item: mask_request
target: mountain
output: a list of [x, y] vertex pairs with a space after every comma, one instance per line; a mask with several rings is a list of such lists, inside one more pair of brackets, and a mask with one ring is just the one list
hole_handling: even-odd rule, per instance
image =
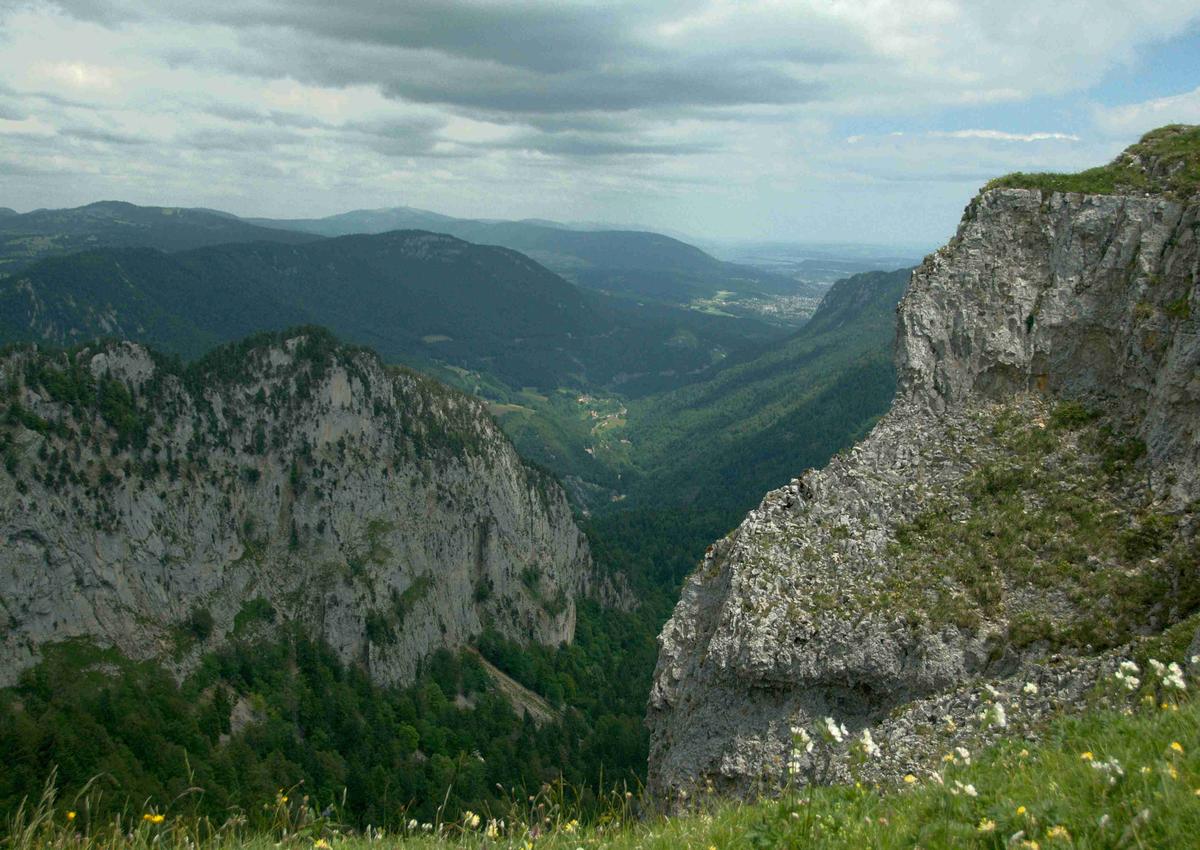
[[[1200, 541], [1199, 334], [1200, 128], [1168, 127], [1150, 134], [1110, 165], [1081, 175], [1020, 175], [991, 184], [969, 204], [955, 237], [915, 270], [899, 311], [896, 401], [865, 441], [768, 495], [733, 532], [713, 545], [689, 579], [663, 634], [647, 718], [651, 728], [650, 791], [672, 804], [704, 786], [746, 795], [776, 783], [885, 782], [938, 770], [946, 753], [973, 751], [1003, 734], [1034, 736], [1048, 717], [1094, 705], [1097, 694], [1139, 691], [1141, 680], [1115, 680], [1120, 660], [1164, 651], [1171, 659], [1200, 644]], [[1168, 701], [1175, 672], [1149, 666], [1143, 693], [1155, 704]]]
[[815, 295], [792, 278], [743, 265], [720, 261], [694, 246], [663, 234], [624, 230], [576, 230], [559, 225], [525, 221], [489, 221], [457, 219], [407, 207], [355, 211], [320, 219], [291, 220], [251, 219], [247, 220], [264, 226], [330, 236], [414, 228], [446, 233], [474, 243], [497, 245], [522, 252], [579, 285], [631, 297], [649, 298], [675, 304], [690, 304], [694, 299], [712, 296], [723, 290], [760, 295]]
[[64, 345], [108, 335], [143, 341], [185, 357], [195, 357], [213, 346], [254, 332], [315, 322], [354, 342], [370, 345], [388, 360], [422, 364], [433, 361], [486, 371], [514, 386], [619, 385], [634, 391], [676, 384], [709, 368], [726, 354], [767, 340], [778, 332], [761, 323], [651, 305], [642, 306], [581, 291], [523, 255], [507, 249], [471, 244], [449, 236], [415, 231], [399, 231], [376, 235], [343, 237], [293, 245], [270, 242], [221, 245], [170, 254], [146, 248], [106, 249], [44, 260], [0, 282], [0, 330], [10, 339], [34, 339]]
[[5, 470], [0, 476], [0, 600], [0, 682], [9, 683], [49, 645], [80, 637], [117, 648], [128, 657], [167, 659], [182, 670], [248, 627], [275, 629], [294, 622], [327, 643], [343, 662], [361, 664], [378, 682], [408, 682], [435, 648], [463, 645], [489, 627], [514, 640], [555, 645], [573, 638], [576, 599], [592, 583], [589, 551], [557, 483], [523, 464], [479, 403], [405, 370], [388, 370], [373, 353], [343, 346], [321, 330], [309, 329], [259, 337], [217, 350], [185, 368], [133, 342], [105, 343], [58, 354], [17, 347], [0, 361], [6, 395], [3, 434]]
[[0, 215], [0, 274], [11, 273], [40, 259], [103, 247], [142, 246], [167, 251], [181, 251], [209, 245], [263, 241], [297, 244], [311, 241], [316, 237], [299, 235], [293, 231], [267, 228], [245, 222], [226, 214], [196, 209], [138, 206], [124, 202], [104, 201], [73, 209], [47, 210]]
[[629, 503], [664, 500], [666, 493], [683, 505], [720, 505], [744, 511], [765, 488], [781, 484], [782, 470], [802, 468], [824, 462], [833, 453], [865, 432], [891, 401], [895, 383], [890, 354], [894, 341], [895, 310], [911, 272], [906, 270], [862, 273], [836, 283], [825, 296], [811, 320], [802, 329], [750, 360], [726, 364], [713, 377], [675, 390], [631, 402], [625, 431], [641, 480], [629, 485]]

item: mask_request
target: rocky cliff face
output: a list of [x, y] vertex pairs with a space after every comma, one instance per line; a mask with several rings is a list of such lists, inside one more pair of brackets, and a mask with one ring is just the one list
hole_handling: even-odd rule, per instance
[[651, 792], [668, 801], [703, 787], [743, 794], [796, 781], [848, 779], [850, 761], [843, 745], [794, 752], [792, 728], [813, 730], [829, 716], [853, 735], [869, 728], [882, 751], [855, 769], [859, 776], [886, 780], [924, 769], [958, 744], [976, 746], [1002, 724], [980, 724], [980, 715], [1032, 730], [1049, 711], [1071, 706], [1114, 662], [1123, 645], [1188, 618], [1200, 605], [1197, 500], [1200, 496], [1200, 203], [1157, 196], [1082, 195], [998, 187], [973, 200], [954, 239], [915, 271], [899, 311], [897, 358], [900, 386], [893, 408], [862, 444], [767, 496], [735, 531], [709, 549], [660, 636], [660, 655], [649, 706]]
[[556, 644], [573, 638], [576, 595], [592, 589], [589, 549], [556, 482], [524, 465], [479, 403], [409, 372], [386, 369], [370, 352], [342, 347], [321, 331], [302, 331], [225, 348], [184, 370], [133, 343], [104, 344], [66, 355], [19, 348], [0, 360], [5, 413], [0, 441], [6, 469], [0, 473], [0, 684], [35, 661], [42, 644], [81, 637], [116, 646], [132, 657], [158, 657], [184, 670], [225, 637], [298, 620], [327, 641], [344, 661], [364, 664], [381, 683], [411, 678], [421, 659], [438, 647], [462, 645], [489, 624], [516, 640]]

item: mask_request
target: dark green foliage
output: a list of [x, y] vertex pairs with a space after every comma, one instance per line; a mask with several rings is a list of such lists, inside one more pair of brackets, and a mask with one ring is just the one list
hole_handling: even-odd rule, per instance
[[[635, 781], [644, 769], [646, 733], [640, 722], [654, 642], [632, 614], [604, 623], [593, 604], [581, 607], [579, 642], [570, 648], [524, 650], [491, 636], [484, 641], [492, 657], [556, 703], [570, 705], [560, 720], [540, 727], [517, 715], [509, 702], [489, 688], [489, 678], [473, 655], [439, 651], [427, 661], [418, 683], [402, 689], [376, 687], [361, 669], [341, 665], [329, 650], [288, 627], [276, 642], [235, 643], [205, 658], [199, 670], [179, 686], [165, 669], [75, 642], [49, 648], [44, 661], [24, 674], [18, 686], [0, 692], [0, 752], [5, 753], [5, 770], [0, 772], [0, 815], [5, 816], [58, 765], [60, 787], [68, 794], [101, 773], [106, 814], [130, 804], [167, 804], [193, 781], [203, 791], [198, 810], [223, 817], [233, 805], [255, 818], [279, 788], [299, 784], [318, 808], [345, 799], [344, 815], [357, 825], [397, 826], [410, 816], [430, 821], [444, 799], [449, 818], [464, 809], [495, 810], [507, 795], [496, 787], [535, 789], [559, 776], [578, 786]], [[647, 674], [629, 679], [618, 659], [636, 655]], [[253, 718], [242, 728], [231, 724], [234, 704], [241, 702], [240, 715]], [[474, 708], [455, 708], [454, 696], [468, 697]]]
[[[581, 290], [520, 254], [500, 248], [474, 245], [444, 236], [410, 231], [323, 240], [300, 246], [269, 243], [219, 245], [170, 255], [144, 248], [107, 249], [44, 260], [0, 282], [0, 332], [10, 328], [8, 335], [57, 343], [106, 335], [111, 331], [95, 317], [114, 313], [130, 337], [191, 359], [219, 344], [270, 329], [320, 322], [348, 340], [371, 344], [388, 360], [421, 365], [433, 360], [489, 371], [514, 386], [604, 385], [620, 379], [626, 392], [646, 392], [680, 384], [687, 375], [710, 365], [714, 350], [741, 351], [779, 335], [780, 331], [761, 322], [713, 316], [667, 306], [635, 303]], [[666, 345], [682, 330], [701, 341], [695, 348]]]
[[198, 606], [194, 608], [185, 624], [186, 631], [198, 641], [203, 642], [211, 636], [214, 628], [214, 619], [211, 613], [207, 608]]

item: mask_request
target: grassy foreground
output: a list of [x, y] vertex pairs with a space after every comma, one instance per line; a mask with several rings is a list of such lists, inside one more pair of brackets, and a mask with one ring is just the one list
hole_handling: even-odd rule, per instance
[[1194, 847], [1200, 835], [1200, 700], [1191, 699], [1196, 681], [1164, 688], [1148, 666], [1132, 684], [1118, 679], [1096, 709], [1079, 718], [1062, 718], [1035, 744], [1011, 739], [976, 755], [949, 754], [937, 774], [910, 776], [897, 788], [844, 787], [796, 789], [775, 800], [753, 804], [697, 800], [693, 811], [674, 817], [637, 817], [631, 794], [614, 795], [606, 815], [591, 825], [579, 825], [554, 788], [515, 803], [502, 817], [467, 814], [455, 823], [422, 824], [412, 820], [404, 833], [348, 832], [311, 810], [301, 793], [283, 790], [251, 817], [241, 813], [220, 824], [189, 814], [186, 796], [164, 810], [132, 811], [116, 821], [88, 824], [89, 793], [70, 800], [57, 800], [51, 783], [39, 800], [31, 800], [9, 819], [0, 847], [24, 850], [37, 848], [210, 850], [289, 847], [299, 850], [365, 850], [370, 847], [410, 850], [439, 847], [640, 850], [676, 848], [804, 847], [825, 848], [1047, 848]]

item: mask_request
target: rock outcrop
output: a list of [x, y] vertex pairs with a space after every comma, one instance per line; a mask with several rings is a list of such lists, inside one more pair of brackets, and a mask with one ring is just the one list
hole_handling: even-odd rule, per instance
[[558, 483], [523, 463], [480, 403], [408, 371], [386, 368], [372, 352], [340, 346], [323, 331], [306, 329], [226, 347], [184, 369], [131, 342], [94, 345], [63, 355], [16, 348], [0, 359], [0, 387], [4, 387], [0, 483], [0, 683], [10, 683], [46, 643], [81, 637], [116, 647], [134, 658], [158, 657], [182, 672], [226, 637], [268, 630], [285, 621], [299, 622], [329, 643], [344, 662], [362, 664], [381, 683], [405, 682], [433, 649], [464, 645], [488, 624], [515, 640], [553, 645], [573, 639], [576, 595], [596, 591], [588, 548]]
[[1200, 485], [1200, 199], [1163, 194], [1089, 195], [994, 187], [971, 201], [956, 236], [915, 271], [899, 311], [897, 354], [899, 390], [892, 409], [861, 444], [767, 496], [735, 531], [709, 549], [665, 627], [647, 716], [651, 732], [650, 792], [673, 801], [700, 788], [745, 795], [792, 781], [849, 779], [851, 760], [844, 745], [795, 750], [793, 728], [814, 731], [829, 716], [853, 735], [869, 728], [882, 751], [854, 767], [856, 776], [884, 781], [926, 769], [957, 744], [985, 740], [1002, 726], [1032, 729], [1052, 710], [1068, 709], [1115, 663], [1123, 645], [1183, 621], [1200, 608], [1200, 549], [1196, 546]]

